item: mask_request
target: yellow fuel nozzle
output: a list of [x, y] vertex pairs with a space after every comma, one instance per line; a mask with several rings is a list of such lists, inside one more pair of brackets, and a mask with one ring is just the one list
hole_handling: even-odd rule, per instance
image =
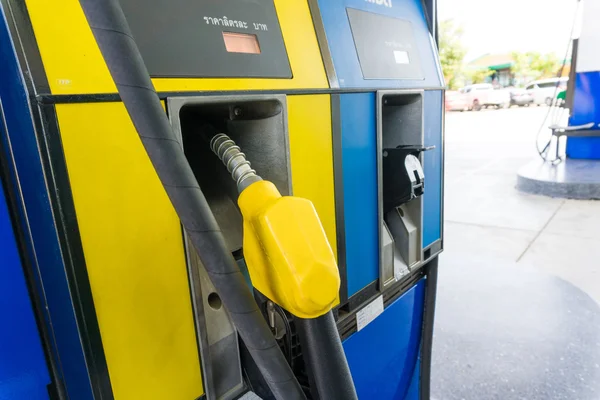
[[313, 205], [309, 200], [290, 196], [282, 197], [272, 182], [260, 181], [251, 184], [240, 195], [238, 201], [244, 220], [244, 233], [243, 244], [245, 257], [253, 284], [261, 293], [293, 314], [302, 318], [314, 318], [324, 314], [330, 310], [336, 300], [340, 285], [340, 278], [334, 255]]
[[258, 177], [235, 143], [224, 134], [220, 134], [211, 139], [211, 148], [225, 164], [236, 180], [240, 191], [238, 202], [244, 221], [244, 231], [243, 244], [245, 260], [249, 270], [253, 286], [270, 299], [297, 317], [306, 318], [315, 318], [328, 312], [336, 302], [340, 286], [340, 278], [335, 258], [313, 204], [309, 200], [291, 196], [282, 196], [273, 184]]

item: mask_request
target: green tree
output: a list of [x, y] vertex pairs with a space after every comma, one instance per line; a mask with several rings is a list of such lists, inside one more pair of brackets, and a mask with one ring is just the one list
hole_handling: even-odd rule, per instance
[[452, 20], [445, 20], [440, 22], [439, 27], [439, 55], [443, 73], [447, 84], [450, 89], [456, 89], [459, 84], [463, 62], [466, 53], [466, 49], [462, 43], [462, 36], [464, 32], [463, 27], [457, 24]]
[[530, 63], [530, 58], [527, 54], [519, 52], [512, 52], [511, 56], [513, 60], [513, 63], [511, 67], [511, 72], [517, 81], [524, 82], [534, 78], [534, 73], [531, 68]]
[[558, 74], [561, 66], [561, 62], [556, 55], [551, 53], [547, 54], [543, 54], [531, 51], [526, 53], [520, 53], [516, 52], [512, 54], [513, 64], [511, 67], [511, 71], [517, 79], [523, 81], [554, 77]]
[[487, 77], [493, 74], [493, 71], [486, 68], [471, 68], [464, 71], [464, 73], [467, 79], [471, 84], [484, 83]]
[[551, 53], [543, 55], [536, 52], [537, 53], [531, 53], [531, 69], [536, 72], [537, 79], [542, 78], [547, 78], [554, 77], [558, 74], [561, 64], [557, 56]]

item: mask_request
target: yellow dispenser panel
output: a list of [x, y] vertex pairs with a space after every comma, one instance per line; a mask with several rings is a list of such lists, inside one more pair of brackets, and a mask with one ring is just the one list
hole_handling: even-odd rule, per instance
[[180, 223], [135, 131], [123, 103], [97, 103], [93, 104], [60, 104], [56, 109], [87, 268], [114, 396], [118, 400], [141, 399], [193, 399], [199, 397], [203, 391]]
[[[84, 94], [115, 93], [116, 89], [86, 20], [83, 12], [77, 0], [63, 0], [57, 3], [45, 0], [25, 0], [28, 9], [52, 93], [57, 94]], [[213, 78], [156, 78], [152, 80], [158, 92], [195, 91], [251, 90], [313, 88], [327, 88], [328, 84], [307, 0], [275, 0], [274, 2], [292, 73], [291, 79]], [[198, 18], [198, 25], [203, 24], [202, 16]]]
[[294, 95], [287, 97], [288, 109], [288, 123], [290, 147], [290, 157], [293, 192], [295, 196], [307, 198], [313, 202], [334, 253], [337, 256], [335, 205], [334, 188], [333, 154], [330, 95]]

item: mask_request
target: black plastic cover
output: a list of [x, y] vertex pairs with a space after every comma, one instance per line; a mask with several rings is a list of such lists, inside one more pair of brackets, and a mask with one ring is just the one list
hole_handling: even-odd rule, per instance
[[412, 155], [418, 158], [420, 152], [429, 149], [419, 146], [400, 146], [396, 148], [387, 148], [383, 149], [383, 200], [384, 214], [405, 203], [423, 194], [424, 190], [424, 181], [417, 182], [417, 186], [413, 189], [410, 173], [413, 171], [408, 171], [405, 165], [405, 160], [408, 155]]

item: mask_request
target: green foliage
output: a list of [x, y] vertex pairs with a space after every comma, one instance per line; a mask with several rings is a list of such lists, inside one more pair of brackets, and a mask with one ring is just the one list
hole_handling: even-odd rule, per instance
[[466, 54], [466, 49], [462, 43], [462, 36], [464, 31], [462, 26], [458, 25], [452, 20], [440, 21], [439, 28], [439, 55], [443, 73], [447, 84], [450, 89], [455, 89], [459, 86], [460, 76], [464, 58]]
[[514, 63], [511, 67], [511, 71], [518, 80], [532, 80], [546, 78], [555, 77], [561, 67], [561, 63], [557, 56], [553, 54], [543, 54], [536, 52], [518, 53], [516, 52], [512, 54]]
[[511, 67], [511, 71], [513, 75], [516, 79], [520, 81], [524, 81], [536, 78], [532, 77], [535, 75], [530, 66], [529, 56], [524, 53], [518, 52], [512, 52], [513, 65]]
[[535, 53], [531, 58], [531, 66], [532, 70], [538, 74], [538, 78], [548, 78], [556, 76], [560, 68], [561, 64], [557, 56], [553, 54], [540, 55], [539, 53]]
[[472, 68], [464, 71], [464, 73], [468, 81], [470, 81], [472, 84], [485, 83], [486, 78], [492, 75], [494, 71], [490, 70], [486, 68]]

